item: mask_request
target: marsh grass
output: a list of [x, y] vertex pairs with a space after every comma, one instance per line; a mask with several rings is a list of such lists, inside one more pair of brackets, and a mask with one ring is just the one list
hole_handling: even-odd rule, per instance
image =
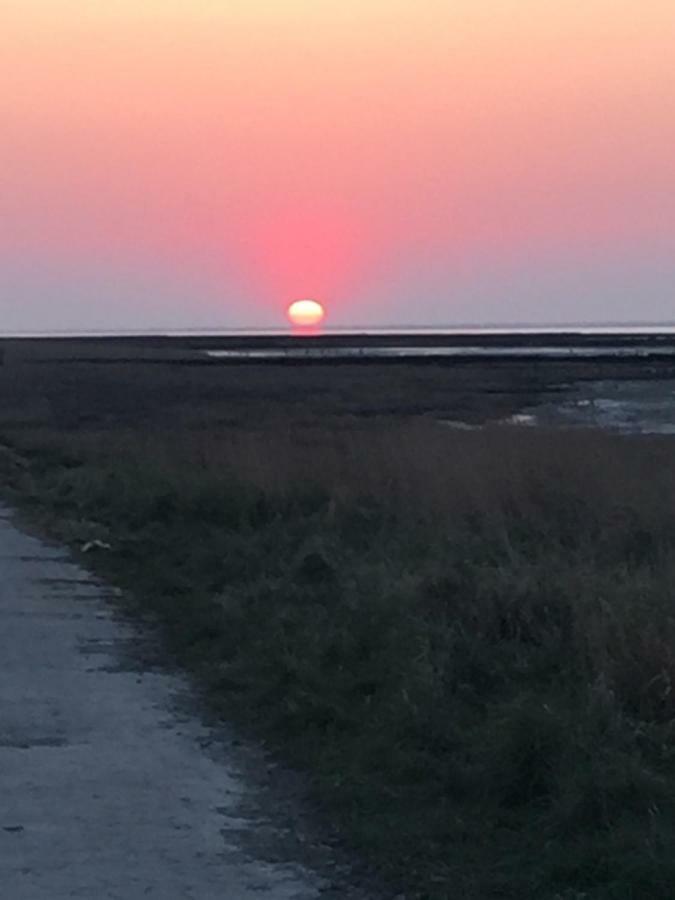
[[592, 432], [541, 432], [503, 428], [464, 433], [423, 421], [408, 424], [312, 423], [306, 426], [170, 431], [155, 427], [108, 430], [7, 429], [3, 468], [17, 500], [72, 543], [101, 536], [114, 548], [94, 558], [98, 571], [131, 590], [139, 606], [159, 617], [173, 653], [200, 679], [214, 707], [266, 737], [312, 775], [317, 797], [356, 845], [415, 896], [430, 898], [590, 898], [620, 900], [671, 898], [675, 876], [675, 608], [671, 591], [675, 572], [675, 445], [664, 439], [623, 439]]

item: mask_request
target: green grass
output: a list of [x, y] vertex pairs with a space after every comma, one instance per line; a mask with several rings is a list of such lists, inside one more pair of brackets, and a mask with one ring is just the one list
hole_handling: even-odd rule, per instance
[[130, 590], [141, 608], [160, 617], [171, 652], [200, 679], [214, 707], [267, 737], [312, 775], [317, 797], [351, 840], [390, 876], [426, 898], [670, 898], [675, 877], [675, 695], [675, 619], [672, 595], [675, 567], [675, 447], [668, 441], [630, 441], [593, 434], [520, 434], [507, 429], [457, 435], [429, 425], [340, 432], [175, 437], [156, 433], [80, 434], [21, 430], [3, 460], [15, 498], [54, 532], [76, 544], [97, 536], [113, 546], [89, 557], [100, 572]]

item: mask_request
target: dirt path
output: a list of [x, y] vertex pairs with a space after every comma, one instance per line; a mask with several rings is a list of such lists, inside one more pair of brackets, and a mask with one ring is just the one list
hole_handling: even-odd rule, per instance
[[[239, 900], [264, 897], [270, 900], [312, 900], [319, 897], [365, 897], [362, 893], [337, 889], [332, 879], [290, 859], [286, 842], [260, 811], [255, 788], [218, 744], [220, 757], [208, 752], [209, 732], [195, 717], [176, 711], [185, 708], [186, 684], [177, 676], [137, 670], [120, 662], [133, 631], [115, 619], [104, 589], [59, 551], [17, 530], [5, 508], [0, 508], [0, 855], [0, 893], [9, 900], [137, 900], [154, 896], [163, 900]], [[255, 850], [257, 830], [265, 834], [258, 859]]]

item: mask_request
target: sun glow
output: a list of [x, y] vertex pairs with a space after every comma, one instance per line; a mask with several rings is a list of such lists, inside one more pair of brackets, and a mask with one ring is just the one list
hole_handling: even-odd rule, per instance
[[672, 52], [675, 23], [674, 0], [589, 0], [579, 3], [550, 0], [342, 0], [338, 3], [309, 0], [0, 0], [0, 174], [0, 329], [65, 328], [268, 328], [281, 324], [307, 335], [315, 326], [284, 318], [291, 299], [327, 298], [330, 327], [463, 323], [671, 320], [675, 253], [675, 71]]
[[287, 314], [290, 321], [295, 327], [309, 328], [318, 326], [323, 320], [325, 316], [325, 311], [322, 305], [318, 301], [307, 299], [294, 301], [288, 308]]

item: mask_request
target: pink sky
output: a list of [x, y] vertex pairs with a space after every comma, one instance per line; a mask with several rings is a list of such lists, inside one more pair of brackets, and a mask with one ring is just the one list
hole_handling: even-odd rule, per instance
[[589, 0], [575, 4], [545, 0], [325, 0], [122, 0], [100, 5], [77, 0], [5, 0], [0, 34], [2, 137], [0, 144], [0, 330], [283, 326], [287, 302], [308, 295], [325, 301], [333, 325], [440, 325], [474, 323], [675, 320], [675, 4], [670, 0]]

